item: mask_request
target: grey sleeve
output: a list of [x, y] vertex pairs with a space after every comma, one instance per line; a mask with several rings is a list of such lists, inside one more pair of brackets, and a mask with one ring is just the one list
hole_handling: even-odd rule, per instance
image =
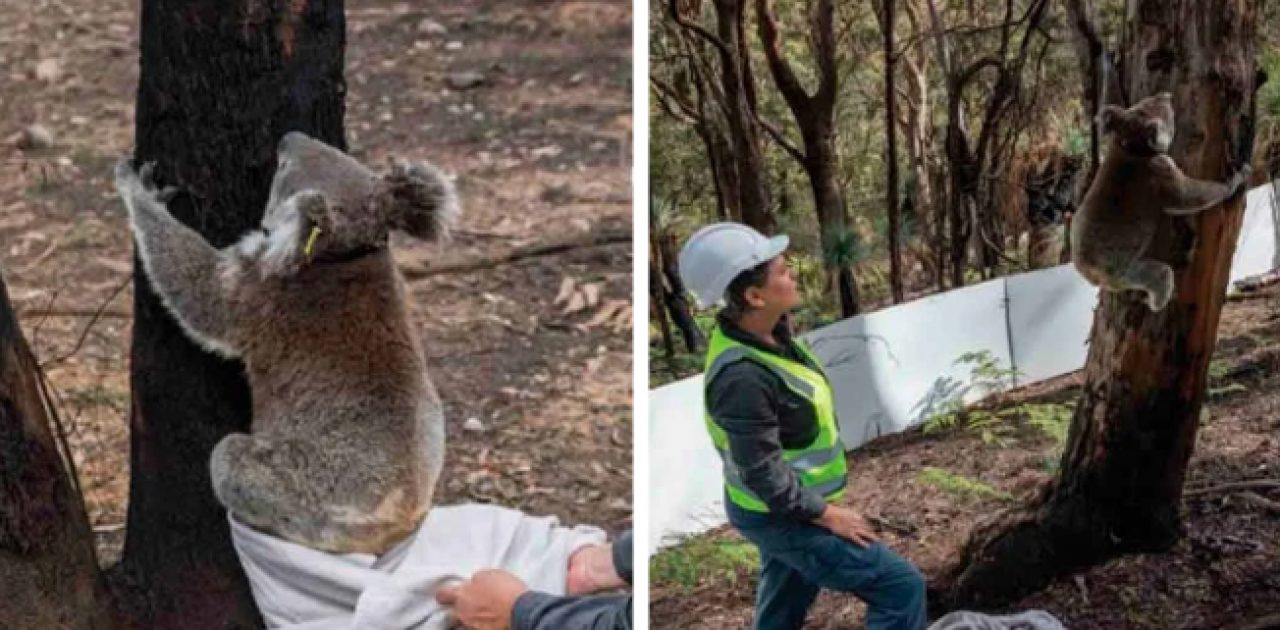
[[727, 434], [731, 462], [738, 468], [744, 484], [766, 504], [772, 514], [800, 521], [808, 522], [820, 517], [827, 503], [819, 493], [801, 485], [795, 473], [784, 461], [776, 409], [778, 384], [770, 381], [777, 378], [751, 362], [741, 361], [724, 368], [711, 382], [706, 393], [708, 410], [713, 419]]
[[632, 584], [633, 568], [633, 529], [627, 529], [612, 543], [612, 560], [617, 574], [628, 584]]
[[630, 628], [631, 595], [561, 597], [529, 590], [520, 596], [513, 607], [511, 623], [512, 630], [625, 630]]

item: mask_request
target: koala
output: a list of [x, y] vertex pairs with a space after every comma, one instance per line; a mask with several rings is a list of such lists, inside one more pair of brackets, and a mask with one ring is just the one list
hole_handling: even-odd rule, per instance
[[215, 249], [196, 232], [174, 219], [165, 205], [175, 191], [154, 186], [151, 164], [137, 171], [125, 160], [116, 167], [116, 187], [126, 205], [143, 269], [163, 304], [194, 342], [217, 355], [242, 359], [252, 394], [252, 433], [227, 435], [214, 447], [209, 464], [214, 493], [223, 506], [245, 523], [285, 539], [324, 551], [380, 554], [411, 533], [426, 515], [443, 462], [445, 431], [440, 399], [428, 375], [422, 343], [410, 321], [405, 287], [388, 248], [388, 232], [394, 228], [423, 239], [444, 239], [459, 212], [454, 186], [434, 166], [394, 161], [388, 173], [378, 176], [346, 154], [295, 131], [279, 141], [277, 166], [261, 225], [224, 249]]
[[1110, 291], [1140, 290], [1146, 294], [1146, 303], [1153, 313], [1163, 310], [1173, 295], [1174, 271], [1167, 263], [1144, 257], [1163, 216], [1183, 216], [1192, 215], [1226, 201], [1243, 189], [1251, 172], [1247, 164], [1224, 183], [1192, 179], [1184, 175], [1167, 152], [1174, 135], [1174, 113], [1171, 93], [1161, 93], [1144, 99], [1126, 110], [1111, 104], [1104, 107], [1098, 117], [1099, 130], [1111, 138], [1106, 155], [1072, 222], [1071, 231], [1072, 256], [1076, 269], [1091, 284]]

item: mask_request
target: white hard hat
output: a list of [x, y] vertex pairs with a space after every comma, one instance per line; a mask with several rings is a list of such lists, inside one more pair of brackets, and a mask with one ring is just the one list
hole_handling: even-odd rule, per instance
[[785, 251], [790, 239], [784, 235], [766, 237], [751, 227], [739, 223], [723, 222], [703, 227], [687, 240], [679, 255], [678, 262], [680, 276], [686, 287], [695, 294], [699, 307], [706, 308], [723, 300], [727, 288], [734, 278], [743, 272], [770, 260]]

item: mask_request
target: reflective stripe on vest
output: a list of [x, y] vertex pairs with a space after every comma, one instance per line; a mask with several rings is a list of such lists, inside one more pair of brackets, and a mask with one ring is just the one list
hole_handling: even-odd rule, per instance
[[[812, 406], [819, 430], [812, 443], [802, 448], [783, 450], [783, 458], [796, 473], [802, 485], [819, 493], [829, 502], [843, 495], [847, 474], [844, 447], [840, 439], [834, 408], [834, 397], [828, 382], [820, 367], [816, 368], [749, 347], [728, 337], [718, 327], [711, 333], [703, 382], [708, 384], [727, 366], [741, 360], [751, 360], [778, 376], [788, 388]], [[738, 506], [751, 511], [768, 512], [767, 504], [746, 486], [737, 467], [729, 456], [727, 435], [706, 411], [705, 424], [722, 459], [725, 483], [730, 499]], [[796, 345], [802, 355], [816, 366], [821, 365], [803, 342], [797, 340]]]

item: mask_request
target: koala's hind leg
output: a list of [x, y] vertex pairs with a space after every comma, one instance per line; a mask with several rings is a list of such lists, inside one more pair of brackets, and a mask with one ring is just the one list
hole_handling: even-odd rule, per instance
[[[396, 504], [409, 497], [393, 492], [374, 509], [342, 503], [342, 499], [361, 500], [370, 497], [340, 497], [345, 477], [352, 473], [331, 465], [335, 460], [332, 453], [320, 453], [313, 444], [303, 440], [279, 439], [243, 434], [230, 434], [217, 444], [211, 456], [210, 469], [214, 492], [219, 501], [242, 521], [287, 540], [325, 551], [379, 553], [417, 527], [417, 519], [396, 518], [405, 512], [381, 509], [383, 504]], [[377, 494], [380, 487], [371, 484], [369, 494]]]
[[1146, 303], [1153, 313], [1163, 310], [1171, 298], [1174, 290], [1174, 274], [1172, 268], [1165, 263], [1153, 260], [1136, 260], [1118, 279], [1120, 286], [1116, 288], [1123, 289], [1142, 290], [1146, 295]]

